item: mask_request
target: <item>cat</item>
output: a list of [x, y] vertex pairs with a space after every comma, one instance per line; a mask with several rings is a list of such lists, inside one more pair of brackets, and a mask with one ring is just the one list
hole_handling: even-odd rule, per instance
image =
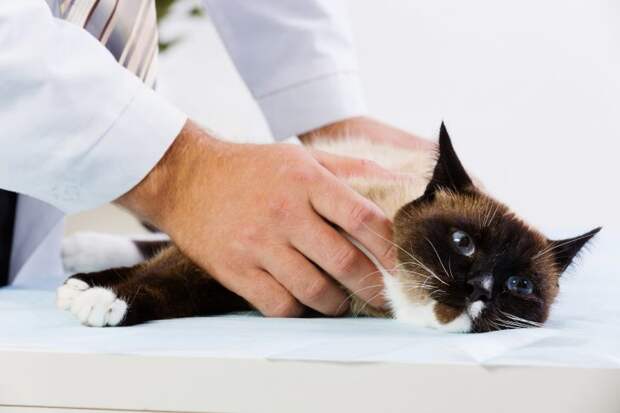
[[[416, 326], [433, 328], [449, 332], [485, 332], [504, 329], [542, 326], [559, 291], [559, 280], [584, 245], [600, 231], [600, 227], [577, 237], [555, 241], [547, 238], [485, 192], [467, 173], [456, 154], [446, 128], [442, 122], [437, 151], [421, 150], [413, 152], [359, 138], [315, 139], [312, 147], [331, 153], [370, 159], [392, 170], [409, 174], [413, 179], [390, 181], [349, 178], [348, 185], [377, 204], [393, 222], [394, 244], [398, 251], [397, 265], [388, 271], [380, 266], [385, 286], [384, 293], [389, 309], [382, 311], [371, 308], [352, 294], [349, 316], [393, 317]], [[134, 243], [131, 261], [147, 260], [136, 265], [73, 275], [58, 289], [57, 302], [59, 308], [71, 311], [83, 324], [91, 326], [128, 326], [159, 319], [212, 315], [251, 310], [252, 306], [243, 299], [225, 288], [187, 258], [173, 245], [166, 241]], [[73, 256], [82, 254], [78, 247]]]

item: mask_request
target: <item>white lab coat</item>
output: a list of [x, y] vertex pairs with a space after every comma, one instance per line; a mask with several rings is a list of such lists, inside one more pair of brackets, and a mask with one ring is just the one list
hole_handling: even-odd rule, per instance
[[[115, 199], [137, 184], [159, 160], [179, 132], [186, 119], [184, 114], [148, 88], [116, 62], [110, 53], [86, 32], [53, 16], [55, 0], [0, 1], [0, 124], [3, 128], [0, 138], [0, 187], [26, 195], [19, 197], [10, 278], [19, 284], [54, 284], [53, 276], [62, 274], [59, 255], [63, 214], [92, 208]], [[345, 118], [366, 113], [344, 3], [339, 0], [204, 0], [205, 5], [236, 66], [261, 108], [276, 139], [282, 139]]]

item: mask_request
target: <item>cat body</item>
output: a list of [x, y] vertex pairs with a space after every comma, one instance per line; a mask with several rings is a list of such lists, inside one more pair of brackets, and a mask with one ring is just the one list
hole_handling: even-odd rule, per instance
[[[548, 317], [550, 308], [558, 293], [560, 276], [583, 246], [599, 231], [600, 227], [579, 237], [558, 241], [551, 241], [521, 220], [506, 207], [483, 192], [468, 175], [458, 159], [446, 130], [442, 124], [438, 152], [425, 150], [413, 151], [377, 143], [358, 137], [321, 138], [314, 141], [313, 148], [334, 154], [371, 160], [389, 170], [402, 173], [403, 179], [371, 179], [351, 177], [346, 180], [353, 189], [378, 205], [394, 225], [394, 245], [398, 253], [398, 264], [392, 269], [383, 268], [360, 244], [352, 240], [377, 265], [383, 276], [385, 297], [390, 307], [384, 311], [373, 309], [350, 292], [350, 316], [393, 317], [414, 325], [452, 332], [481, 332], [508, 328], [540, 326]], [[73, 312], [85, 325], [98, 326], [130, 325], [157, 319], [220, 314], [253, 309], [245, 300], [228, 290], [187, 258], [173, 245], [159, 241], [154, 243], [139, 243], [133, 246], [146, 261], [136, 265], [74, 275], [58, 290], [58, 307]]]

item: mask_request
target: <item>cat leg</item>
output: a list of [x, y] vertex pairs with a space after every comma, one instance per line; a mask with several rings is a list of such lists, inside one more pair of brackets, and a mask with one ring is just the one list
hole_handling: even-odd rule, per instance
[[159, 273], [153, 274], [147, 274], [138, 278], [133, 278], [114, 287], [114, 292], [124, 299], [127, 304], [127, 310], [123, 319], [117, 325], [126, 326], [138, 324], [154, 320], [200, 316], [209, 316], [241, 311], [248, 311], [253, 309], [244, 299], [224, 287], [214, 279], [202, 272], [180, 275]]
[[90, 326], [117, 326], [132, 325], [159, 319], [212, 315], [251, 310], [251, 306], [243, 299], [225, 288], [180, 253], [174, 246], [165, 250], [152, 259], [140, 265], [128, 268], [112, 269], [96, 273], [78, 274], [68, 279], [64, 286], [59, 288], [57, 304], [62, 309], [70, 311], [84, 324]]
[[100, 271], [110, 268], [121, 267], [129, 267], [137, 264], [151, 257], [171, 243], [163, 236], [157, 236], [153, 239], [134, 239], [124, 236], [87, 232], [83, 232], [64, 238], [62, 246], [62, 259], [64, 268], [67, 273], [82, 273]]

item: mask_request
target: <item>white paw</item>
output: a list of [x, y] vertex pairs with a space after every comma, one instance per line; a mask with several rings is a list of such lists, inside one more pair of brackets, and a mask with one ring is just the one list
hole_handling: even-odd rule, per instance
[[67, 273], [90, 272], [101, 271], [107, 269], [116, 267], [133, 266], [143, 261], [142, 255], [131, 239], [121, 236], [86, 232], [76, 234], [63, 240], [62, 251], [62, 257], [64, 269]]
[[76, 297], [89, 288], [89, 285], [85, 282], [74, 278], [70, 278], [62, 286], [57, 289], [56, 302], [57, 307], [62, 310], [69, 310], [72, 304]]
[[113, 291], [107, 288], [99, 287], [90, 287], [85, 282], [75, 279], [70, 279], [57, 290], [57, 306], [64, 310], [68, 310], [79, 319], [82, 324], [95, 327], [114, 326], [118, 325], [126, 315], [128, 306], [126, 302], [118, 297]]

